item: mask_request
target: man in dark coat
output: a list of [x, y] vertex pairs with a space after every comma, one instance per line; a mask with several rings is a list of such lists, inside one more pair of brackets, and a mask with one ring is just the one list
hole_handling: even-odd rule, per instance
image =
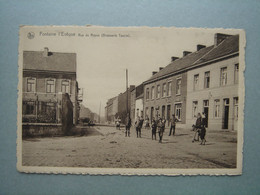
[[138, 126], [139, 134], [140, 139], [141, 137], [141, 132], [144, 120], [142, 116], [141, 115], [139, 122], [139, 126], [138, 124], [139, 128]]
[[169, 136], [171, 136], [171, 133], [172, 131], [174, 136], [175, 134], [176, 122], [178, 122], [178, 120], [175, 116], [175, 113], [174, 115], [173, 113], [172, 118], [170, 121], [171, 124], [170, 129]]
[[153, 118], [152, 123], [151, 127], [152, 125], [152, 141], [154, 136], [155, 140], [156, 140], [156, 133], [157, 127], [157, 123], [155, 119], [156, 118]]
[[132, 123], [131, 124], [131, 119], [128, 113], [126, 120], [126, 125], [125, 129], [126, 127], [125, 136], [126, 138], [127, 136], [130, 137], [130, 130]]

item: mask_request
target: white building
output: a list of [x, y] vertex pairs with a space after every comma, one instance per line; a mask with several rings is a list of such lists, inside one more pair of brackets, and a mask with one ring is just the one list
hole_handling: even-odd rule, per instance
[[231, 36], [217, 33], [215, 36], [215, 44], [211, 51], [204, 56], [195, 64], [191, 66], [187, 74], [187, 97], [186, 118], [187, 128], [191, 127], [195, 122], [197, 113], [205, 113], [207, 119], [208, 129], [212, 129], [217, 130], [222, 129], [233, 130], [237, 130], [238, 110], [238, 86], [239, 64], [239, 36], [235, 35]]

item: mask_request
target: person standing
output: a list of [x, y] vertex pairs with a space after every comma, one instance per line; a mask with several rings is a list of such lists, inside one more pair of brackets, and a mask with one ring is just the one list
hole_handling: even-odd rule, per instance
[[159, 138], [159, 143], [162, 143], [163, 133], [164, 130], [162, 120], [163, 119], [159, 118], [157, 126], [158, 130]]
[[139, 136], [139, 132], [140, 122], [140, 118], [138, 115], [135, 122], [136, 133], [137, 135], [137, 139]]
[[170, 129], [169, 135], [170, 137], [172, 132], [173, 136], [175, 135], [176, 122], [180, 121], [175, 117], [175, 113], [174, 115], [173, 113], [172, 118], [170, 121], [171, 124]]
[[165, 127], [166, 121], [164, 115], [162, 118], [162, 125], [163, 133], [165, 131]]
[[154, 136], [155, 140], [156, 140], [156, 136], [157, 124], [155, 118], [153, 118], [151, 126], [152, 126], [152, 141]]
[[[193, 142], [195, 141], [199, 141], [200, 134], [202, 125], [202, 120], [201, 115], [202, 114], [198, 113], [196, 123], [194, 127], [196, 128], [194, 137]], [[196, 138], [197, 135], [197, 140]]]
[[144, 120], [142, 116], [140, 118], [139, 125], [139, 129], [138, 127], [139, 132], [139, 136], [141, 139], [141, 132]]
[[125, 129], [126, 127], [125, 136], [126, 138], [127, 136], [130, 137], [130, 129], [132, 124], [131, 123], [131, 119], [128, 113], [127, 116], [126, 121], [126, 125]]
[[206, 139], [205, 141], [206, 129], [206, 119], [204, 111], [202, 114], [201, 121], [201, 128], [200, 133], [201, 143], [199, 144], [204, 145], [205, 145]]

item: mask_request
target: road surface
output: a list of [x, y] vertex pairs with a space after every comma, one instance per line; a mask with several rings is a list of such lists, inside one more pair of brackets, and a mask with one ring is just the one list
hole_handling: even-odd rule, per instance
[[169, 129], [166, 129], [164, 135], [162, 143], [158, 143], [158, 133], [156, 141], [151, 139], [151, 130], [142, 129], [142, 138], [137, 138], [135, 130], [131, 127], [131, 137], [125, 137], [124, 130], [117, 130], [113, 127], [102, 126], [88, 127], [78, 126], [75, 130], [83, 134], [76, 136], [40, 138], [28, 138], [23, 140], [22, 145], [22, 162], [24, 166], [43, 166], [66, 167], [91, 167], [114, 168], [236, 168], [237, 135], [236, 132], [215, 131], [207, 131], [206, 138], [206, 145], [199, 145], [199, 142], [192, 143], [194, 132], [189, 130], [179, 129], [177, 127], [175, 136], [168, 136]]

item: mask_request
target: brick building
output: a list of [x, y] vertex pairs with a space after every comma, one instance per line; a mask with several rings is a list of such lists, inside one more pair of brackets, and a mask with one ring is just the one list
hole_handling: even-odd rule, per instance
[[[70, 53], [50, 52], [48, 48], [44, 48], [44, 51], [23, 51], [23, 98], [22, 96], [23, 105], [22, 110], [24, 123], [54, 123], [61, 124], [65, 122], [65, 119], [62, 120], [62, 116], [66, 109], [69, 109], [73, 124], [77, 124], [79, 116], [78, 84], [76, 80], [76, 53]], [[65, 99], [67, 103], [64, 105]]]
[[211, 47], [206, 48], [206, 47], [202, 45], [197, 45], [197, 51], [192, 53], [187, 51], [183, 52], [183, 58], [172, 57], [170, 64], [165, 67], [160, 67], [158, 72], [153, 72], [153, 76], [144, 82], [144, 109], [145, 115], [152, 119], [153, 117], [157, 118], [159, 115], [167, 120], [167, 125], [169, 125], [169, 120], [172, 114], [175, 114], [179, 121], [179, 126], [184, 126], [186, 123], [186, 111], [187, 89], [187, 68], [201, 58], [205, 54], [210, 51]]

